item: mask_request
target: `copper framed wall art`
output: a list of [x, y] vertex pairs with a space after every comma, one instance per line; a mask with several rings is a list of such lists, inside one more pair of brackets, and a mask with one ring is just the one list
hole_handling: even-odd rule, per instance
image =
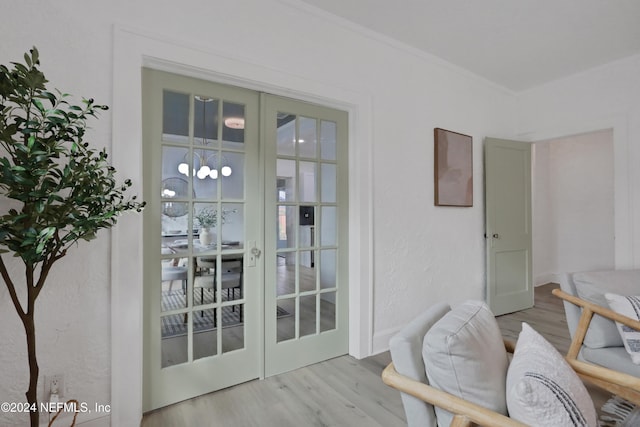
[[468, 207], [473, 206], [473, 169], [472, 146], [472, 137], [440, 128], [434, 128], [434, 182], [435, 206], [453, 206]]

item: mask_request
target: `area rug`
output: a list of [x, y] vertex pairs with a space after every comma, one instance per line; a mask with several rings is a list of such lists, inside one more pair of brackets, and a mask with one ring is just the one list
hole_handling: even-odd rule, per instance
[[601, 409], [601, 414], [599, 422], [599, 427], [627, 427], [640, 426], [640, 408], [633, 404], [617, 396], [614, 396], [603, 405]]
[[[183, 314], [162, 316], [162, 338], [167, 338], [181, 336], [187, 334], [187, 325]], [[193, 321], [193, 327], [194, 333], [199, 333], [213, 330], [217, 328], [214, 321], [214, 309], [194, 310]], [[179, 291], [175, 291], [163, 292], [162, 299], [162, 307], [163, 311], [185, 308], [185, 296], [180, 289]], [[239, 306], [227, 306], [222, 308], [222, 328], [232, 327], [242, 324]], [[203, 304], [209, 304], [213, 302], [213, 292], [205, 291]], [[277, 318], [281, 318], [289, 316], [291, 314], [277, 305]], [[200, 304], [198, 291], [197, 293], [195, 304]], [[227, 300], [227, 293], [223, 291], [223, 301]]]

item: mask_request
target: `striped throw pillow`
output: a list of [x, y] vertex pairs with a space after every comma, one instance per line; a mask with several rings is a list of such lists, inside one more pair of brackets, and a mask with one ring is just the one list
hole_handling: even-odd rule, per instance
[[[610, 293], [606, 293], [605, 296], [611, 310], [636, 320], [640, 320], [640, 296], [624, 296]], [[624, 344], [626, 350], [629, 354], [634, 364], [640, 364], [640, 331], [639, 331], [616, 322], [617, 327]]]
[[557, 427], [597, 427], [597, 418], [593, 402], [581, 380], [556, 349], [538, 333], [524, 322], [507, 375], [507, 404], [510, 417], [526, 424], [534, 426]]

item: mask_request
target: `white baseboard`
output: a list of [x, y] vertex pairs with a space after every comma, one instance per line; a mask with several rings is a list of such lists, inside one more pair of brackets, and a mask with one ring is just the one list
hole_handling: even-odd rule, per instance
[[111, 425], [111, 419], [110, 415], [106, 415], [99, 418], [95, 418], [93, 419], [80, 422], [76, 425], [86, 427], [110, 427]]
[[[79, 413], [76, 419], [76, 426], [89, 427], [111, 427], [111, 419], [110, 414], [104, 414], [92, 413], [86, 412], [88, 413]], [[69, 412], [62, 412], [56, 419], [53, 425], [56, 426], [60, 425], [61, 426], [70, 425], [73, 420], [73, 413]], [[49, 414], [40, 412], [40, 426], [48, 426], [50, 419]]]
[[560, 275], [557, 273], [547, 273], [536, 276], [534, 279], [534, 286], [539, 286], [544, 285], [548, 283], [559, 283], [560, 278], [559, 280]]
[[372, 351], [372, 356], [376, 355], [389, 350], [389, 341], [393, 335], [400, 331], [401, 327], [396, 327], [384, 330], [374, 334], [373, 338]]

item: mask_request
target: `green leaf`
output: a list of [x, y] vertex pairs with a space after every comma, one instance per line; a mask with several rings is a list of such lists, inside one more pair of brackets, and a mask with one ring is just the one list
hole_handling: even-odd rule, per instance
[[36, 98], [35, 98], [33, 99], [32, 100], [33, 103], [41, 112], [45, 112], [46, 110], [44, 106], [40, 100]]
[[32, 56], [32, 60], [34, 64], [35, 64], [39, 63], [39, 53], [36, 47], [35, 46], [30, 49], [30, 52]]
[[57, 254], [65, 253], [67, 247], [80, 239], [93, 240], [100, 229], [112, 227], [121, 213], [142, 209], [145, 204], [126, 199], [124, 195], [131, 183], [119, 184], [114, 178], [115, 169], [107, 163], [106, 151], [93, 149], [84, 141], [89, 117], [98, 117], [98, 113], [107, 108], [89, 99], [76, 102], [66, 93], [47, 87], [48, 80], [39, 69], [39, 53], [35, 47], [24, 55], [24, 63], [13, 63], [8, 66], [0, 65], [0, 143], [4, 149], [0, 153], [0, 196], [21, 204], [20, 211], [10, 208], [4, 215], [0, 214], [0, 244], [2, 252], [9, 251], [32, 267], [46, 259], [55, 250]]
[[81, 236], [82, 239], [86, 241], [90, 241], [96, 239], [96, 237], [97, 237], [95, 232], [89, 232], [91, 233], [87, 233]]

